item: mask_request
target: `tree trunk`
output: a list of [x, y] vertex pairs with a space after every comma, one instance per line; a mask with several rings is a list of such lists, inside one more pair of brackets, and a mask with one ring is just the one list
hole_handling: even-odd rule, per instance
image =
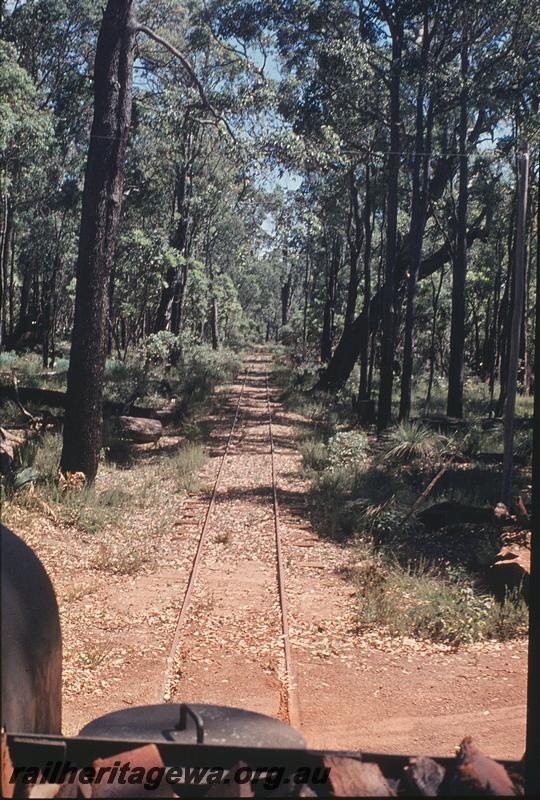
[[54, 312], [53, 314], [54, 299], [56, 292], [56, 285], [57, 275], [60, 268], [60, 246], [57, 241], [57, 250], [55, 255], [52, 273], [44, 279], [43, 295], [42, 300], [42, 363], [44, 369], [48, 368], [51, 354], [51, 345], [53, 340]]
[[10, 343], [13, 339], [13, 336], [15, 324], [15, 291], [16, 287], [15, 280], [15, 230], [12, 235], [11, 252], [10, 274], [9, 279], [9, 299], [8, 303], [9, 307], [9, 324], [8, 335]]
[[292, 295], [292, 273], [290, 271], [286, 281], [281, 288], [281, 325], [284, 326], [288, 324], [289, 314]]
[[372, 211], [371, 182], [371, 169], [370, 164], [366, 162], [365, 186], [364, 221], [365, 225], [364, 234], [364, 295], [363, 302], [364, 324], [359, 356], [360, 362], [360, 376], [358, 398], [359, 402], [369, 400], [369, 361], [370, 327], [371, 281], [371, 257], [373, 226], [373, 222], [371, 217]]
[[514, 274], [514, 289], [512, 323], [510, 339], [507, 394], [505, 406], [504, 429], [504, 454], [501, 499], [506, 506], [510, 507], [512, 483], [513, 445], [513, 434], [515, 410], [518, 371], [521, 325], [525, 284], [526, 240], [526, 228], [529, 164], [528, 152], [519, 156], [519, 181], [520, 185], [516, 240], [516, 250]]
[[[529, 229], [528, 244], [526, 251], [526, 274], [523, 311], [521, 341], [521, 355], [523, 367], [522, 378], [522, 394], [526, 395], [530, 395], [531, 379], [531, 373], [529, 361], [529, 348], [528, 350], [529, 330], [528, 322], [530, 311], [530, 293], [532, 269], [532, 258], [534, 238], [533, 209], [532, 191], [529, 195], [527, 214], [527, 219], [531, 221]], [[529, 177], [530, 184], [532, 177], [532, 166], [530, 166], [531, 173]]]
[[333, 242], [331, 255], [329, 259], [326, 252], [326, 296], [324, 309], [323, 324], [321, 339], [321, 362], [326, 363], [330, 360], [332, 355], [334, 328], [334, 320], [337, 286], [337, 279], [339, 271], [341, 258], [341, 246], [339, 241], [336, 237]]
[[452, 282], [452, 299], [449, 376], [447, 407], [448, 416], [459, 418], [463, 417], [464, 352], [465, 344], [465, 290], [467, 266], [467, 233], [468, 187], [467, 136], [468, 118], [468, 85], [469, 51], [467, 14], [466, 7], [463, 6], [462, 40], [461, 45], [461, 72], [460, 115], [458, 144], [459, 150], [459, 188], [456, 251], [453, 261]]
[[220, 346], [219, 332], [218, 323], [218, 306], [216, 297], [214, 296], [211, 302], [210, 318], [211, 328], [212, 346], [214, 350], [218, 350]]
[[0, 285], [1, 289], [0, 296], [0, 351], [4, 348], [9, 332], [9, 294], [10, 276], [9, 278], [14, 232], [14, 212], [13, 203], [8, 193], [6, 187], [6, 192], [3, 207], [3, 218], [2, 231], [0, 239]]
[[[347, 329], [354, 322], [357, 301], [359, 281], [359, 265], [361, 254], [364, 225], [360, 208], [359, 193], [355, 177], [355, 168], [353, 164], [350, 169], [349, 179], [350, 183], [350, 213], [347, 233], [350, 261], [350, 272], [344, 323], [344, 328]], [[352, 230], [354, 221], [354, 235]]]
[[132, 110], [133, 55], [136, 26], [134, 0], [109, 0], [103, 18], [98, 38], [94, 74], [94, 113], [85, 179], [78, 259], [74, 325], [69, 370], [61, 468], [65, 472], [81, 471], [91, 483], [96, 476], [101, 443], [103, 384], [107, 337], [108, 301], [108, 282], [115, 249], [117, 229], [122, 204], [124, 161]]
[[182, 332], [183, 325], [188, 273], [187, 261], [185, 259], [177, 274], [174, 286], [174, 291], [171, 309], [171, 319], [170, 326], [171, 332], [178, 336]]
[[302, 339], [303, 343], [302, 354], [304, 360], [307, 356], [307, 343], [308, 321], [309, 295], [310, 276], [311, 270], [309, 240], [306, 247], [306, 256], [304, 278], [304, 288], [303, 323]]
[[424, 411], [426, 412], [431, 401], [431, 397], [434, 378], [436, 354], [436, 338], [437, 322], [440, 296], [445, 275], [444, 270], [441, 270], [437, 289], [433, 280], [431, 281], [432, 295], [432, 327], [430, 341], [430, 362], [428, 386], [424, 407]]
[[401, 141], [400, 130], [401, 119], [400, 110], [400, 95], [402, 60], [403, 21], [399, 16], [392, 25], [392, 54], [390, 96], [390, 146], [388, 182], [387, 239], [382, 324], [382, 342], [377, 427], [380, 432], [391, 423], [394, 350], [395, 300], [397, 253], [397, 227], [399, 188], [400, 148]]
[[212, 345], [213, 349], [217, 351], [220, 347], [219, 326], [218, 301], [215, 292], [215, 287], [214, 283], [215, 279], [213, 266], [210, 259], [209, 266], [209, 272], [211, 293], [210, 316], [210, 322]]
[[489, 391], [490, 395], [489, 416], [491, 416], [493, 412], [495, 384], [497, 364], [498, 350], [497, 343], [498, 339], [497, 335], [500, 312], [500, 296], [502, 276], [502, 267], [501, 246], [500, 241], [497, 241], [496, 251], [497, 267], [493, 297], [493, 308], [492, 317], [489, 334], [489, 343], [487, 347], [486, 360], [486, 366], [489, 377]]
[[[157, 311], [154, 327], [154, 332], [165, 331], [170, 321], [172, 331], [178, 333], [182, 326], [182, 321], [184, 297], [187, 279], [187, 266], [184, 260], [179, 267], [172, 265], [168, 268]], [[191, 163], [190, 146], [190, 128], [187, 117], [184, 126], [182, 144], [182, 154], [184, 162], [177, 172], [175, 191], [175, 206], [179, 214], [176, 230], [171, 239], [171, 244], [178, 252], [181, 257], [185, 257], [189, 226], [189, 220], [191, 193], [192, 189], [188, 161]]]
[[515, 233], [517, 217], [518, 177], [516, 172], [516, 188], [514, 201], [512, 207], [512, 213], [510, 218], [507, 245], [508, 256], [507, 261], [506, 282], [501, 305], [500, 323], [500, 332], [498, 345], [499, 351], [499, 367], [500, 389], [495, 411], [497, 418], [503, 414], [507, 388], [509, 335], [511, 325], [513, 296], [513, 278], [515, 271], [514, 265], [515, 257]]
[[[412, 184], [412, 202], [410, 232], [410, 239], [412, 243], [412, 255], [407, 286], [407, 302], [405, 324], [402, 377], [401, 382], [399, 421], [408, 419], [410, 415], [414, 353], [414, 334], [418, 277], [427, 212], [427, 197], [430, 159], [428, 154], [431, 148], [431, 135], [433, 123], [433, 104], [429, 104], [427, 123], [424, 122], [425, 76], [427, 71], [429, 47], [429, 17], [425, 14], [423, 25], [423, 40], [420, 64], [420, 73], [416, 104], [416, 129]], [[425, 125], [427, 128], [425, 137], [424, 132]]]

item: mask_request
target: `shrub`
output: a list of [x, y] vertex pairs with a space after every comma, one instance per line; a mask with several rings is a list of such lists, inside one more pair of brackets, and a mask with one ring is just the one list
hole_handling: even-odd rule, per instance
[[357, 568], [356, 579], [359, 589], [358, 625], [360, 630], [383, 629], [394, 635], [406, 635], [435, 642], [445, 643], [457, 647], [492, 638], [510, 638], [524, 632], [524, 604], [516, 602], [515, 598], [509, 598], [502, 604], [497, 603], [491, 596], [476, 593], [471, 583], [457, 569], [444, 576], [423, 561], [404, 567], [394, 561], [385, 562], [381, 556], [374, 556]]
[[529, 613], [527, 605], [518, 589], [510, 589], [502, 602], [492, 602], [486, 622], [486, 635], [490, 638], [500, 641], [510, 640], [522, 635], [526, 635], [528, 627]]
[[308, 438], [301, 442], [299, 449], [303, 459], [303, 465], [306, 470], [319, 472], [323, 470], [328, 464], [329, 459], [328, 450], [325, 444], [320, 440], [313, 438]]
[[184, 354], [182, 360], [172, 373], [171, 377], [183, 398], [184, 410], [193, 405], [205, 401], [217, 385], [231, 380], [241, 369], [242, 361], [241, 356], [228, 350], [215, 351], [209, 346], [191, 346]]
[[56, 433], [45, 433], [41, 438], [35, 450], [32, 461], [32, 465], [36, 471], [39, 477], [38, 479], [39, 483], [53, 485], [56, 478], [60, 462], [62, 447], [62, 438], [60, 434]]
[[0, 418], [2, 421], [2, 425], [9, 426], [9, 424], [18, 422], [21, 417], [21, 412], [17, 404], [9, 400], [4, 400], [0, 402]]
[[182, 344], [181, 338], [169, 331], [161, 331], [150, 335], [146, 338], [140, 347], [140, 352], [145, 365], [162, 365], [168, 363], [180, 353]]
[[524, 431], [519, 431], [515, 434], [514, 445], [514, 453], [524, 459], [526, 464], [530, 464], [532, 460], [533, 448], [533, 439], [531, 430], [522, 430]]
[[349, 465], [355, 468], [359, 468], [364, 466], [368, 456], [368, 439], [366, 433], [359, 431], [354, 430], [338, 432], [329, 439], [327, 448], [328, 454], [328, 462], [330, 468], [336, 468]]
[[206, 460], [206, 456], [204, 448], [200, 445], [196, 444], [189, 444], [184, 446], [177, 452], [167, 458], [166, 467], [166, 473], [177, 482], [181, 490], [187, 491], [193, 488], [196, 482], [196, 473], [204, 464]]
[[413, 459], [423, 459], [432, 460], [438, 457], [447, 441], [445, 437], [431, 430], [419, 423], [402, 423], [391, 430], [388, 436], [388, 448], [385, 454], [385, 460], [400, 463], [405, 463]]

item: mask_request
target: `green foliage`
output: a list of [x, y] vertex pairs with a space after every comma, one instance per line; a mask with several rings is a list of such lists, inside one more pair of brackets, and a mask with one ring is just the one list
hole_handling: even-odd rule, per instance
[[0, 39], [0, 149], [9, 161], [15, 160], [21, 165], [21, 157], [28, 162], [39, 153], [40, 149], [46, 147], [52, 134], [51, 118], [49, 113], [41, 109], [37, 101], [36, 90], [31, 77], [26, 70], [17, 63], [17, 50], [12, 44]]
[[514, 454], [524, 459], [527, 465], [531, 465], [533, 452], [533, 437], [532, 430], [524, 430], [516, 433], [514, 439]]
[[447, 442], [445, 438], [422, 425], [418, 423], [403, 423], [392, 429], [388, 434], [388, 448], [385, 455], [385, 460], [403, 464], [415, 459], [421, 459], [432, 460], [438, 457]]
[[328, 464], [330, 469], [340, 468], [349, 465], [357, 469], [361, 469], [364, 465], [368, 457], [368, 440], [367, 436], [364, 432], [356, 430], [350, 431], [340, 431], [333, 435], [328, 441], [327, 447], [328, 457]]
[[200, 345], [191, 347], [185, 351], [181, 362], [175, 370], [172, 376], [184, 387], [183, 391], [185, 403], [192, 405], [206, 400], [217, 384], [229, 381], [238, 373], [241, 367], [241, 357], [237, 354], [226, 350], [216, 351], [209, 347]]
[[169, 331], [161, 331], [147, 337], [142, 343], [140, 347], [141, 355], [146, 365], [163, 365], [171, 362], [173, 358], [177, 357], [181, 349], [181, 340], [179, 336], [175, 335]]
[[511, 640], [527, 634], [529, 621], [529, 609], [523, 598], [522, 593], [517, 589], [507, 591], [503, 602], [492, 602], [486, 623], [487, 634], [490, 638], [502, 641]]
[[187, 444], [182, 447], [174, 454], [167, 458], [164, 466], [165, 470], [165, 474], [170, 475], [181, 490], [186, 491], [192, 490], [196, 485], [196, 474], [204, 464], [206, 460], [206, 454], [204, 448], [198, 444]]
[[405, 566], [369, 552], [355, 572], [355, 580], [358, 586], [358, 625], [360, 631], [382, 629], [394, 635], [409, 636], [459, 647], [490, 639], [502, 641], [524, 634], [527, 623], [527, 607], [517, 593], [511, 594], [501, 604], [489, 596], [477, 593], [470, 580], [457, 570], [451, 570], [444, 575], [422, 561]]
[[318, 472], [323, 470], [328, 465], [328, 450], [324, 443], [318, 439], [312, 438], [307, 438], [299, 444], [299, 451], [302, 457], [304, 469], [308, 472], [313, 471]]
[[59, 434], [49, 433], [45, 433], [40, 439], [38, 444], [35, 446], [30, 458], [31, 462], [39, 477], [38, 479], [39, 483], [51, 487], [53, 486], [58, 472], [62, 447], [62, 439]]
[[[7, 373], [8, 371], [14, 372], [21, 386], [32, 388], [45, 388], [49, 383], [49, 379], [44, 373], [43, 366], [40, 357], [34, 353], [29, 353], [19, 354], [12, 351], [0, 354], [0, 371]], [[3, 377], [2, 383], [10, 384], [11, 382], [7, 377]]]

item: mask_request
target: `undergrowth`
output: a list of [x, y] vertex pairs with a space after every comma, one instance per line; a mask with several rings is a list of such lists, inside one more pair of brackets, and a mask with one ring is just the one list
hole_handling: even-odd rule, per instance
[[358, 588], [358, 631], [385, 630], [394, 635], [409, 636], [458, 647], [486, 640], [508, 640], [527, 633], [528, 607], [517, 592], [509, 592], [502, 603], [487, 594], [477, 592], [463, 571], [449, 569], [445, 572], [421, 560], [404, 566], [396, 560], [372, 552], [355, 570], [354, 581]]
[[[9, 517], [9, 505], [32, 509], [49, 515], [53, 520], [69, 526], [73, 526], [88, 534], [96, 534], [106, 528], [112, 528], [118, 531], [128, 531], [131, 514], [135, 511], [151, 510], [163, 501], [160, 495], [167, 484], [176, 495], [194, 489], [197, 484], [196, 474], [205, 463], [206, 453], [202, 444], [184, 443], [171, 453], [164, 453], [132, 467], [129, 481], [125, 476], [125, 472], [110, 465], [101, 467], [98, 482], [93, 486], [63, 491], [56, 481], [62, 446], [60, 434], [46, 433], [23, 448], [19, 453], [19, 469], [11, 476], [7, 476], [3, 483], [6, 511]], [[22, 485], [17, 482], [17, 475], [28, 478]]]
[[[510, 592], [502, 603], [486, 591], [484, 575], [500, 547], [499, 532], [486, 526], [472, 525], [449, 526], [437, 531], [427, 530], [410, 510], [414, 502], [451, 456], [459, 456], [421, 507], [448, 499], [479, 505], [495, 505], [500, 485], [499, 467], [478, 462], [479, 454], [502, 452], [502, 428], [497, 421], [485, 426], [477, 417], [449, 430], [440, 430], [419, 420], [394, 426], [381, 437], [356, 427], [345, 393], [338, 397], [313, 394], [311, 389], [317, 377], [314, 368], [295, 370], [279, 370], [274, 377], [285, 403], [304, 417], [298, 435], [304, 478], [309, 479], [312, 523], [322, 536], [347, 543], [359, 553], [352, 576], [357, 589], [358, 631], [385, 630], [392, 635], [405, 635], [459, 647], [475, 642], [493, 639], [501, 641], [525, 634], [527, 628], [528, 608], [518, 592]], [[529, 429], [516, 431], [516, 454], [529, 464], [533, 445]], [[468, 407], [477, 413], [483, 410], [481, 391], [470, 397]], [[434, 402], [431, 413], [439, 410]]]

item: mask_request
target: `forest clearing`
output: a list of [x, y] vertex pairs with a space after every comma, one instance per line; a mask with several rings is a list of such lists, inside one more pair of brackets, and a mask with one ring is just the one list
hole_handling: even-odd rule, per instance
[[[331, 767], [330, 796], [407, 794], [518, 794], [540, 784], [536, 739], [540, 690], [528, 671], [539, 642], [537, 423], [535, 384], [540, 256], [540, 16], [520, 1], [410, 0], [223, 2], [160, 0], [8, 0], [0, 4], [0, 467], [4, 551], [24, 554], [28, 567], [6, 565], [2, 598], [3, 647], [15, 654], [1, 686], [8, 757], [20, 764], [26, 747], [45, 764], [45, 734], [92, 765], [134, 742], [228, 747], [229, 765], [250, 764], [236, 747], [269, 747]], [[45, 620], [27, 578], [33, 571], [46, 587]], [[169, 739], [163, 732], [177, 712], [180, 720]], [[306, 779], [308, 796], [327, 796]]]

